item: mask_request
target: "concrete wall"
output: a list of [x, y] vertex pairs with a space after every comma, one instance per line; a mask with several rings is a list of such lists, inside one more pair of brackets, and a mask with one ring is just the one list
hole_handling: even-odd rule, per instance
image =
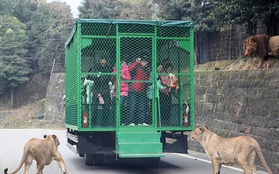
[[[271, 70], [247, 71], [225, 71], [203, 72], [195, 72], [195, 124], [205, 124], [213, 131], [223, 137], [228, 137], [245, 134], [254, 137], [259, 143], [262, 148], [265, 157], [269, 165], [272, 169], [274, 173], [279, 173], [279, 111], [279, 69], [269, 69]], [[190, 149], [201, 151], [203, 150], [197, 141], [190, 141], [189, 144]]]
[[64, 121], [65, 119], [64, 107], [62, 102], [62, 98], [65, 93], [65, 73], [53, 73], [49, 81], [48, 87], [47, 88], [45, 104], [45, 119], [49, 120]]

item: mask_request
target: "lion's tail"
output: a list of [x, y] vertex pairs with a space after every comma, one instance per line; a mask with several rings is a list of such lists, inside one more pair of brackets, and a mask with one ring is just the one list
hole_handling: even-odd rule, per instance
[[257, 155], [258, 155], [262, 164], [265, 168], [269, 174], [272, 174], [272, 172], [268, 165], [267, 164], [267, 163], [262, 152], [260, 147], [257, 141], [255, 139], [254, 142], [254, 147], [256, 151]]
[[21, 168], [22, 167], [29, 152], [29, 149], [25, 149], [24, 147], [23, 155], [20, 163], [16, 170], [10, 173], [6, 173], [8, 172], [8, 168], [7, 167], [4, 171], [4, 174], [14, 174], [18, 172]]

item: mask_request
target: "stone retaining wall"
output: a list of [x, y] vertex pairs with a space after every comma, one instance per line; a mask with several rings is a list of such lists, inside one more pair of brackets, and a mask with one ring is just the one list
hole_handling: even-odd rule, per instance
[[[223, 137], [228, 137], [245, 134], [254, 137], [259, 143], [262, 149], [267, 162], [274, 173], [279, 173], [279, 111], [279, 69], [271, 69], [269, 70], [259, 70], [227, 71], [199, 72], [195, 72], [195, 124], [205, 124], [214, 132]], [[198, 151], [203, 151], [203, 150], [197, 141], [189, 141], [189, 148]]]

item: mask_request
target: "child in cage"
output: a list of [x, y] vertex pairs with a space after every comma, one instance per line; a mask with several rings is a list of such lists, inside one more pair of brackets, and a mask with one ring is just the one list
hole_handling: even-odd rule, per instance
[[[148, 107], [149, 109], [148, 110], [149, 116], [152, 116], [152, 98], [154, 94], [156, 98], [157, 97], [158, 97], [160, 89], [161, 90], [166, 89], [166, 86], [162, 85], [161, 79], [160, 76], [158, 76], [156, 77], [157, 87], [157, 91], [154, 91], [154, 85], [151, 84], [151, 85], [148, 86], [146, 92], [148, 100], [149, 98]], [[157, 67], [157, 73], [162, 73], [163, 71], [163, 65], [161, 64], [160, 63]], [[153, 74], [151, 72], [149, 76], [149, 81], [152, 83], [153, 78]]]

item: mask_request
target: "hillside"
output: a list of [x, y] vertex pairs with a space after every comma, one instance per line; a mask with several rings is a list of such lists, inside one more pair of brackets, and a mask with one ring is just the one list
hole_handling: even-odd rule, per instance
[[[226, 71], [245, 70], [258, 70], [257, 68], [258, 62], [259, 64], [259, 59], [255, 58], [252, 59], [250, 58], [246, 59], [229, 60], [221, 61], [217, 61], [209, 62], [204, 64], [200, 64], [196, 66], [195, 67], [195, 71], [212, 71], [217, 70]], [[270, 59], [270, 68], [279, 68], [279, 60], [277, 59]], [[264, 65], [264, 66], [263, 70], [265, 68], [265, 64]]]
[[56, 122], [43, 119], [44, 105], [45, 100], [43, 99], [27, 105], [15, 109], [11, 109], [6, 106], [0, 106], [0, 128], [13, 128], [11, 129], [18, 128], [52, 128], [61, 129], [65, 128], [64, 123], [62, 122], [56, 121]]

